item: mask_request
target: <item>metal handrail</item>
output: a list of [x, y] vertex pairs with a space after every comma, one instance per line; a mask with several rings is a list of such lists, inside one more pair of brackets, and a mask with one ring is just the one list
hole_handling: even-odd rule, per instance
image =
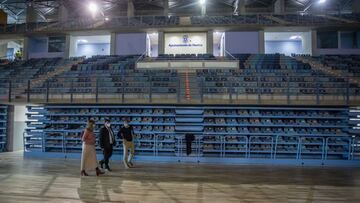
[[229, 55], [233, 60], [239, 60], [235, 57], [229, 52], [225, 49], [224, 48], [225, 53]]

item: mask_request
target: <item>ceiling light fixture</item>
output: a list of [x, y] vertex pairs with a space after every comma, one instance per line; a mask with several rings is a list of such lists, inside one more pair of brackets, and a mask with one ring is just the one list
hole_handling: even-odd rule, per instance
[[92, 3], [89, 3], [88, 8], [90, 12], [95, 13], [98, 11], [98, 7], [97, 4], [94, 3], [94, 2], [90, 2]]

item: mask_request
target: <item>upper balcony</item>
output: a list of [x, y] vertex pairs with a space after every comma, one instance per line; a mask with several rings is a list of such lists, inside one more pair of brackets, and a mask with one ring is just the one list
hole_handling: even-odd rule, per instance
[[243, 28], [256, 27], [260, 28], [278, 26], [300, 26], [317, 27], [340, 26], [353, 26], [360, 25], [360, 18], [359, 14], [348, 14], [343, 16], [337, 15], [311, 15], [289, 14], [246, 14], [248, 15], [228, 16], [194, 16], [190, 17], [168, 16], [154, 16], [118, 17], [108, 18], [86, 19], [75, 19], [65, 22], [44, 22], [30, 23], [14, 24], [0, 25], [0, 34], [13, 34], [36, 33], [58, 32], [90, 30], [119, 30], [153, 28], [166, 28], [187, 27], [234, 27]]

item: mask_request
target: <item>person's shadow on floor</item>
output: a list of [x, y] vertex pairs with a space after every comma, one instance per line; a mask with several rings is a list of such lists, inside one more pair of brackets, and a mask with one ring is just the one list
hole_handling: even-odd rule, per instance
[[84, 177], [80, 178], [80, 186], [78, 189], [78, 194], [80, 199], [84, 202], [100, 202], [100, 200], [96, 199], [97, 193], [97, 186], [98, 178], [94, 177]]

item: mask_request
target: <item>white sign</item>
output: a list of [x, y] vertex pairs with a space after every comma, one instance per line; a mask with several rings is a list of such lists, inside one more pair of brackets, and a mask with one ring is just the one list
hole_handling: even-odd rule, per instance
[[207, 46], [206, 41], [207, 43], [207, 33], [165, 33], [165, 54], [202, 54], [206, 53]]

